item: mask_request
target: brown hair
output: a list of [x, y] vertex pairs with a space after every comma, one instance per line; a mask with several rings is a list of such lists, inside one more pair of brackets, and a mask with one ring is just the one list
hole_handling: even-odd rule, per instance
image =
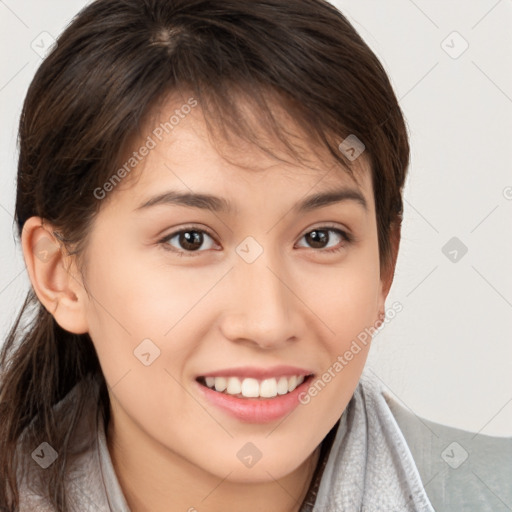
[[[189, 90], [212, 126], [223, 127], [223, 134], [234, 133], [263, 148], [233, 99], [242, 95], [252, 101], [259, 120], [265, 120], [271, 133], [294, 151], [267, 102], [271, 95], [277, 97], [308, 135], [327, 149], [344, 171], [351, 173], [351, 162], [337, 145], [351, 133], [365, 144], [365, 156], [369, 158], [376, 209], [381, 273], [389, 267], [392, 254], [391, 229], [402, 221], [402, 191], [409, 162], [409, 145], [405, 122], [388, 77], [380, 62], [344, 16], [334, 6], [324, 0], [97, 0], [83, 9], [57, 40], [57, 46], [41, 64], [28, 90], [20, 120], [16, 220], [20, 237], [25, 220], [36, 214], [54, 225], [68, 251], [78, 257], [86, 245], [88, 230], [101, 205], [93, 191], [104, 184], [119, 166], [124, 149], [138, 132], [151, 109], [172, 92]], [[0, 505], [14, 511], [18, 504], [15, 452], [28, 425], [59, 452], [59, 457], [43, 474], [49, 500], [57, 511], [66, 510], [67, 503], [63, 480], [67, 465], [68, 434], [77, 421], [83, 400], [76, 400], [75, 409], [57, 424], [53, 406], [77, 384], [85, 382], [88, 375], [102, 375], [96, 353], [89, 334], [78, 335], [62, 330], [31, 289], [2, 349], [0, 360]], [[108, 418], [109, 402], [103, 378], [100, 404]], [[30, 454], [36, 446], [25, 440], [20, 453]], [[83, 396], [92, 391], [84, 386]]]

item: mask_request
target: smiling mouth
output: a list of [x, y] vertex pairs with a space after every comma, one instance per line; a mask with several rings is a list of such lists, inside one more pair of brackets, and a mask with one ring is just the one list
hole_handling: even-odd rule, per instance
[[196, 377], [197, 382], [210, 390], [237, 398], [245, 399], [266, 400], [289, 394], [297, 388], [310, 380], [313, 376], [313, 373], [308, 375], [284, 376], [275, 378], [259, 379], [252, 378], [226, 377]]

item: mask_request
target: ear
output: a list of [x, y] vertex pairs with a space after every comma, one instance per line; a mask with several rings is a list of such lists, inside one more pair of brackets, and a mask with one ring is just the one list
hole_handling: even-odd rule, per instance
[[28, 219], [23, 227], [21, 239], [23, 254], [27, 270], [33, 288], [42, 305], [52, 314], [59, 326], [68, 331], [77, 334], [82, 334], [88, 332], [87, 318], [86, 314], [88, 297], [82, 282], [82, 278], [75, 265], [75, 259], [67, 253], [65, 246], [54, 236], [54, 226], [41, 218], [35, 216]]
[[391, 225], [390, 236], [392, 255], [388, 267], [384, 269], [381, 278], [381, 289], [379, 301], [379, 317], [382, 321], [385, 315], [385, 302], [393, 281], [399, 249], [401, 237], [401, 216]]

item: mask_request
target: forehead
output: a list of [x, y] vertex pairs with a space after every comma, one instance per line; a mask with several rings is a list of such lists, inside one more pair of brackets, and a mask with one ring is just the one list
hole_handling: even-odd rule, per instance
[[[230, 133], [230, 140], [222, 135], [215, 124], [205, 122], [204, 114], [199, 106], [181, 110], [187, 99], [171, 96], [150, 113], [138, 134], [131, 142], [127, 156], [149, 144], [152, 148], [136, 167], [120, 189], [128, 185], [132, 192], [131, 196], [138, 199], [169, 185], [191, 193], [212, 190], [217, 194], [228, 196], [243, 187], [250, 187], [253, 195], [263, 192], [270, 201], [273, 196], [295, 191], [304, 194], [315, 189], [338, 191], [342, 188], [357, 191], [364, 199], [369, 210], [373, 208], [370, 166], [364, 153], [351, 164], [355, 180], [325, 147], [312, 143], [306, 132], [282, 110], [277, 109], [275, 113], [301, 158], [291, 154], [281, 141], [271, 138], [258, 118], [254, 109], [244, 106], [245, 122], [249, 122], [261, 147], [235, 133]], [[236, 201], [228, 200], [219, 205], [219, 209], [236, 213]]]

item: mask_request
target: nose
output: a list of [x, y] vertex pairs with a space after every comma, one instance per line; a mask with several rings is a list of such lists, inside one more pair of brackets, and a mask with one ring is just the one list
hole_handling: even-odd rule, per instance
[[230, 272], [229, 287], [226, 306], [222, 315], [221, 328], [224, 336], [233, 342], [250, 344], [265, 349], [276, 349], [287, 345], [303, 336], [304, 329], [303, 320], [300, 310], [304, 303], [297, 297], [294, 284], [290, 275], [279, 262], [282, 258], [271, 258], [265, 250], [256, 261], [249, 263], [240, 258], [235, 261], [235, 268]]

